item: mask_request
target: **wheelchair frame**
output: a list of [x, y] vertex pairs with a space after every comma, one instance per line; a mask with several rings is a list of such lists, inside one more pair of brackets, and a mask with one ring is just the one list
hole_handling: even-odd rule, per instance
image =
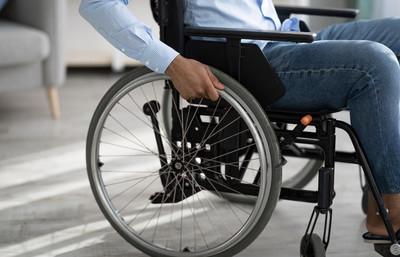
[[[282, 41], [312, 43], [316, 34], [308, 32], [251, 31], [220, 28], [205, 28], [184, 26], [182, 5], [179, 0], [159, 0], [158, 5], [158, 22], [160, 26], [160, 39], [186, 57], [195, 59], [222, 70], [241, 83], [258, 99], [262, 99], [267, 105], [284, 94], [284, 88], [279, 79], [267, 62], [263, 63], [264, 55], [255, 49], [252, 53], [248, 44], [241, 43], [242, 39]], [[334, 185], [335, 161], [356, 164], [361, 166], [378, 208], [392, 243], [387, 245], [375, 244], [375, 250], [383, 256], [400, 256], [400, 248], [380, 193], [374, 179], [363, 149], [353, 128], [347, 123], [330, 118], [326, 118], [327, 115], [340, 110], [313, 113], [313, 120], [310, 125], [316, 127], [316, 132], [292, 132], [295, 130], [274, 129], [279, 140], [283, 155], [290, 154], [290, 151], [283, 151], [283, 147], [296, 143], [318, 145], [323, 151], [309, 149], [305, 152], [300, 151], [300, 155], [305, 158], [324, 159], [326, 164], [319, 170], [318, 191], [311, 191], [300, 189], [281, 188], [280, 199], [305, 202], [316, 203], [304, 237], [306, 246], [310, 242], [319, 214], [326, 215], [323, 236], [323, 243], [326, 250], [329, 245], [332, 211], [330, 207], [335, 196]], [[276, 9], [282, 21], [294, 14], [298, 14], [352, 18], [357, 16], [358, 10], [352, 9], [287, 7], [277, 6]], [[297, 124], [306, 113], [284, 112], [265, 110], [270, 121]], [[335, 150], [335, 132], [337, 128], [345, 131], [349, 136], [355, 149], [355, 153], [340, 152]], [[190, 43], [189, 37], [226, 38], [226, 43], [215, 42]], [[225, 56], [224, 62], [214, 56], [222, 52]], [[300, 26], [302, 31], [309, 31], [305, 23], [301, 22]], [[259, 72], [260, 65], [265, 72]], [[211, 54], [204, 51], [207, 47]], [[251, 81], [248, 77], [257, 79]], [[261, 93], [260, 88], [266, 90]], [[226, 51], [221, 51], [222, 47]], [[299, 152], [295, 155], [299, 157]]]
[[[159, 23], [161, 40], [188, 58], [194, 58], [208, 65], [221, 82], [228, 85], [221, 93], [218, 102], [203, 99], [184, 102], [166, 75], [154, 73], [145, 68], [138, 68], [118, 80], [103, 97], [93, 116], [88, 132], [86, 157], [88, 174], [93, 193], [100, 208], [113, 227], [129, 242], [142, 251], [157, 256], [231, 256], [250, 244], [261, 232], [269, 221], [278, 199], [316, 203], [300, 246], [302, 256], [324, 256], [330, 240], [332, 213], [331, 205], [335, 196], [334, 177], [336, 161], [359, 164], [363, 170], [390, 237], [391, 244], [375, 245], [375, 250], [383, 256], [400, 256], [400, 246], [389, 220], [388, 214], [357, 136], [349, 124], [329, 117], [332, 111], [313, 112], [312, 122], [307, 113], [284, 112], [267, 109], [267, 105], [284, 94], [284, 87], [257, 45], [241, 44], [241, 39], [287, 41], [311, 43], [316, 35], [310, 32], [247, 31], [221, 28], [184, 27], [181, 0], [151, 0], [151, 6], [159, 9], [155, 15]], [[281, 169], [285, 162], [284, 156], [291, 156], [324, 161], [324, 166], [319, 169], [318, 190], [314, 191], [281, 187]], [[348, 17], [352, 18], [357, 14], [357, 10], [276, 7], [284, 19], [292, 13]], [[355, 148], [355, 153], [340, 152], [335, 149], [336, 129], [342, 129], [348, 134]], [[326, 216], [322, 240], [314, 232], [319, 215]], [[193, 41], [193, 37], [225, 38], [226, 42]], [[313, 149], [300, 147], [296, 144], [317, 146]], [[313, 126], [316, 131], [305, 131], [306, 126]], [[295, 124], [295, 129], [288, 129], [287, 124]], [[307, 31], [306, 25], [301, 22], [301, 27]]]

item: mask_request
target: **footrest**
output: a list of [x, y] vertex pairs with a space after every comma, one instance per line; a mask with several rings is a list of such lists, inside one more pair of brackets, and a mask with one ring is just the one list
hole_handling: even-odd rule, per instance
[[[377, 253], [384, 257], [399, 257], [400, 255], [400, 245], [384, 244], [374, 244], [374, 248]], [[393, 254], [392, 252], [393, 250]]]

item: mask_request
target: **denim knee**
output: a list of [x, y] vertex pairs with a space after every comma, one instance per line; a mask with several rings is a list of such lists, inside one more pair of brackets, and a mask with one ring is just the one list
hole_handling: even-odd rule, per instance
[[386, 91], [393, 91], [393, 93], [397, 92], [400, 83], [399, 78], [400, 69], [397, 57], [389, 48], [382, 44], [370, 41], [356, 41], [348, 50], [348, 54], [351, 55], [346, 57], [353, 61], [353, 68], [364, 74], [363, 78], [354, 85], [353, 89], [349, 95], [349, 98], [353, 97], [355, 93], [359, 92], [369, 86], [378, 87], [378, 88], [385, 87]]
[[363, 67], [367, 68], [366, 72], [373, 72], [377, 70], [385, 72], [383, 73], [394, 71], [393, 68], [398, 69], [399, 63], [395, 54], [393, 51], [383, 44], [371, 41], [361, 40], [363, 41], [355, 41], [349, 42], [350, 44], [343, 45], [344, 49], [344, 58], [349, 58], [353, 62], [356, 67]]

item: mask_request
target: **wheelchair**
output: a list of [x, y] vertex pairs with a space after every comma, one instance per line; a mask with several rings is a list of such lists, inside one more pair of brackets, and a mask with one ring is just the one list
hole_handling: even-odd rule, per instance
[[[136, 248], [152, 256], [233, 256], [249, 245], [263, 230], [269, 221], [279, 199], [315, 203], [307, 229], [301, 241], [300, 256], [324, 256], [330, 240], [332, 214], [331, 205], [335, 196], [334, 183], [334, 167], [336, 161], [360, 164], [366, 179], [378, 205], [392, 242], [386, 245], [375, 245], [375, 249], [383, 256], [400, 256], [400, 248], [362, 148], [351, 126], [330, 116], [335, 110], [308, 113], [286, 112], [267, 109], [268, 104], [284, 95], [284, 87], [257, 46], [241, 43], [241, 39], [251, 39], [302, 42], [312, 42], [315, 36], [312, 32], [241, 31], [237, 30], [184, 27], [182, 6], [179, 0], [151, 1], [155, 17], [160, 25], [160, 39], [187, 57], [193, 58], [210, 65], [215, 76], [225, 85], [225, 89], [219, 92], [220, 98], [215, 102], [205, 99], [185, 100], [179, 96], [168, 76], [153, 72], [146, 68], [137, 68], [125, 75], [114, 84], [101, 100], [94, 114], [88, 131], [86, 154], [88, 176], [93, 193], [102, 212], [117, 232]], [[334, 16], [355, 17], [357, 10], [316, 9], [277, 7], [282, 19], [293, 13]], [[335, 131], [337, 127], [347, 132], [353, 142], [355, 153], [338, 152], [335, 148]], [[282, 167], [293, 160], [301, 162], [296, 173], [287, 179], [282, 174]], [[325, 221], [322, 239], [314, 232], [319, 216], [325, 216]], [[318, 173], [318, 189], [314, 191], [301, 189]], [[196, 40], [192, 37], [226, 38], [226, 42]], [[307, 30], [306, 24], [302, 23], [302, 29]]]

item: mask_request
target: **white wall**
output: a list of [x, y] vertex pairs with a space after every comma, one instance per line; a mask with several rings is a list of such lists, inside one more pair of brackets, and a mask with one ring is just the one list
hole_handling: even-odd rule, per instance
[[374, 14], [373, 14], [375, 18], [390, 17], [396, 16], [399, 17], [400, 15], [400, 1], [398, 0], [376, 0], [378, 1], [374, 1]]
[[[348, 21], [348, 19], [332, 17], [327, 17], [311, 16], [309, 25], [312, 31], [317, 31], [330, 25], [334, 23], [342, 23]], [[310, 6], [314, 7], [331, 8], [344, 8], [348, 7], [349, 3], [349, 0], [334, 0], [336, 1], [328, 0], [310, 0]]]
[[[67, 64], [70, 66], [110, 66], [114, 61], [118, 61], [115, 63], [117, 70], [119, 65], [119, 61], [125, 64], [137, 64], [137, 62], [120, 53], [116, 50], [85, 21], [80, 15], [78, 11], [80, 0], [68, 0], [68, 23], [67, 60]], [[159, 32], [158, 27], [152, 16], [148, 0], [133, 0], [128, 6], [134, 13], [137, 18], [152, 27], [154, 35], [158, 36]]]

